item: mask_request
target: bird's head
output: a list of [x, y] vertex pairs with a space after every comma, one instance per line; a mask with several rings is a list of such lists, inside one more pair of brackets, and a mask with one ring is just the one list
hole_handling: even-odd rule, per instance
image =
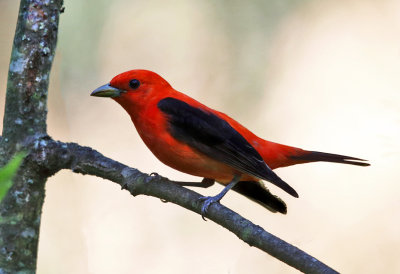
[[105, 97], [110, 97], [116, 101], [124, 107], [134, 105], [145, 103], [150, 98], [161, 96], [164, 92], [168, 91], [171, 87], [167, 81], [157, 74], [151, 71], [145, 70], [132, 70], [120, 74], [114, 77], [109, 83], [99, 87], [92, 92], [90, 96]]

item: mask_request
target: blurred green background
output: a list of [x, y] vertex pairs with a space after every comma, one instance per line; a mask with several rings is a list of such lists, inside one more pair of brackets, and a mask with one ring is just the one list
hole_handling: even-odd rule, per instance
[[[395, 0], [305, 1], [274, 0], [264, 1], [187, 1], [65, 0], [65, 13], [61, 16], [58, 47], [51, 77], [48, 123], [50, 135], [57, 139], [76, 142], [97, 149], [106, 155], [148, 173], [153, 171], [173, 179], [194, 181], [199, 179], [172, 170], [159, 162], [145, 147], [123, 109], [111, 100], [89, 97], [90, 92], [123, 71], [138, 68], [153, 70], [161, 75], [177, 89], [235, 118], [257, 134], [269, 140], [309, 149], [349, 155], [368, 159], [373, 166], [366, 168], [320, 163], [278, 169], [277, 173], [298, 191], [300, 198], [295, 199], [268, 183], [268, 188], [288, 202], [287, 216], [273, 214], [235, 193], [229, 193], [222, 203], [265, 229], [297, 246], [343, 273], [400, 273], [400, 234], [398, 169], [400, 148], [400, 2]], [[293, 269], [239, 240], [232, 234], [211, 222], [205, 222], [197, 215], [171, 204], [165, 204], [151, 197], [132, 197], [116, 185], [98, 178], [77, 175], [65, 170], [51, 178], [48, 183], [40, 237], [38, 273], [297, 273]], [[0, 112], [3, 113], [7, 73], [18, 8], [17, 0], [0, 0]], [[213, 196], [221, 190], [220, 185], [199, 192]]]

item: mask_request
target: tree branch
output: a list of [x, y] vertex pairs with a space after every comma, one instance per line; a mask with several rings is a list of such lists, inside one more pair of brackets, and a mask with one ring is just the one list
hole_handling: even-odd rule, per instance
[[[40, 145], [31, 153], [32, 160], [37, 159], [36, 164], [50, 174], [61, 169], [70, 169], [74, 172], [86, 175], [92, 175], [107, 179], [120, 185], [123, 189], [127, 189], [134, 197], [142, 194], [159, 198], [166, 201], [179, 205], [196, 213], [201, 215], [201, 203], [198, 201], [201, 195], [193, 191], [180, 186], [165, 178], [160, 176], [150, 176], [116, 161], [106, 157], [97, 151], [89, 147], [84, 147], [74, 143], [66, 143], [58, 142], [47, 138], [42, 141], [36, 142]], [[252, 246], [259, 248], [274, 257], [303, 272], [310, 273], [337, 273], [337, 272], [303, 251], [273, 235], [221, 204], [217, 203], [212, 205], [207, 212], [206, 217], [229, 230], [242, 240]]]

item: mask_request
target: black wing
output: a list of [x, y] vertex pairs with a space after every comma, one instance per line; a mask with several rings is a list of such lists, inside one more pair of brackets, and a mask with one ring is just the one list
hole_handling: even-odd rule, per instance
[[211, 158], [218, 160], [231, 166], [244, 173], [250, 174], [259, 178], [269, 181], [294, 196], [298, 197], [296, 191], [274, 173], [266, 164], [260, 155], [247, 141], [241, 134], [231, 127], [229, 123], [212, 113], [199, 108], [194, 107], [178, 99], [169, 97], [162, 100], [158, 103], [158, 107], [167, 117], [169, 124], [169, 130], [172, 136], [178, 140], [185, 143]]

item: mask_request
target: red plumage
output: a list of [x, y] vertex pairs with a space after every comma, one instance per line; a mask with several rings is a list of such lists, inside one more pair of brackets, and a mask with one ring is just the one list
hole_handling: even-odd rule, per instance
[[[248, 181], [257, 182], [262, 179], [267, 180], [280, 187], [292, 195], [298, 197], [297, 193], [274, 173], [271, 169], [303, 163], [318, 161], [333, 162], [363, 166], [370, 165], [361, 159], [341, 155], [310, 151], [267, 141], [257, 136], [242, 125], [225, 114], [210, 108], [204, 105], [188, 96], [173, 89], [169, 83], [156, 73], [145, 70], [132, 70], [118, 75], [112, 79], [110, 83], [99, 88], [91, 94], [95, 96], [111, 97], [123, 107], [129, 114], [141, 138], [154, 155], [163, 163], [179, 171], [193, 175], [213, 179], [225, 185], [232, 181], [235, 175], [240, 177], [240, 181]], [[251, 198], [251, 194], [241, 193]], [[257, 202], [263, 203], [258, 197]]]

